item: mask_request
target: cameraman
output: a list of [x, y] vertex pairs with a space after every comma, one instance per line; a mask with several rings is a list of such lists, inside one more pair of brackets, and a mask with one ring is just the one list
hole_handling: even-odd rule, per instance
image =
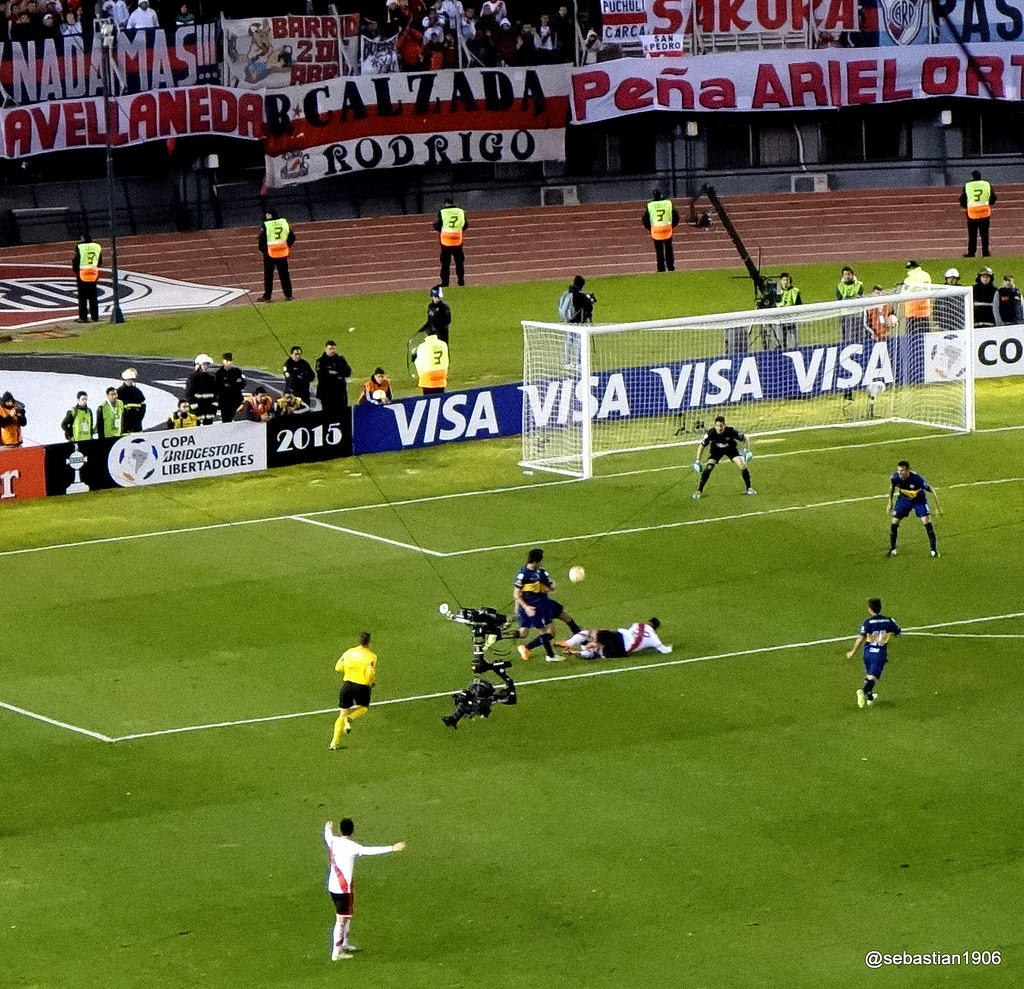
[[24, 406], [16, 400], [11, 392], [7, 391], [0, 398], [0, 447], [11, 448], [21, 446], [23, 441], [22, 436], [22, 429], [27, 423]]
[[[563, 296], [563, 300], [568, 296], [566, 311], [561, 314], [567, 323], [580, 325], [592, 323], [594, 307], [597, 300], [594, 295], [583, 291], [586, 282], [584, 276], [576, 275], [567, 291]], [[564, 308], [560, 302], [560, 311]]]

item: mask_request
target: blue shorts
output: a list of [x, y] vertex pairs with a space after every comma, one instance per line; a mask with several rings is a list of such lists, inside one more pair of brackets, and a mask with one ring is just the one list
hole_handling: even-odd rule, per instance
[[887, 663], [887, 654], [878, 652], [865, 650], [863, 656], [863, 660], [866, 674], [871, 676], [879, 680]]
[[546, 627], [562, 613], [563, 609], [562, 605], [554, 599], [545, 596], [532, 605], [536, 613], [530, 617], [521, 607], [517, 606], [516, 611], [517, 620], [520, 628], [535, 628], [540, 629]]
[[892, 518], [901, 520], [909, 515], [913, 511], [920, 519], [930, 514], [928, 503], [926, 499], [915, 500], [904, 496], [899, 496], [896, 501], [892, 513]]

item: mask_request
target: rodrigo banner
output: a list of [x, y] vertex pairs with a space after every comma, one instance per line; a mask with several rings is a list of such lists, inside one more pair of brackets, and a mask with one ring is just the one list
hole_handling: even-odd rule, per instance
[[[221, 73], [216, 23], [207, 23], [180, 27], [171, 31], [160, 29], [119, 31], [115, 36], [113, 50], [112, 96], [153, 90], [221, 84]], [[0, 93], [5, 104], [26, 104], [102, 95], [102, 47], [100, 34], [95, 32], [88, 47], [81, 35], [17, 42], [6, 42], [0, 45]]]
[[655, 59], [624, 59], [576, 69], [572, 77], [572, 123], [582, 124], [614, 119], [621, 116], [658, 110], [675, 111], [695, 109], [730, 111], [833, 108], [888, 104], [935, 97], [989, 98], [988, 89], [980, 82], [983, 75], [997, 98], [1009, 102], [1021, 100], [1024, 54], [1019, 44], [1006, 43], [974, 50], [972, 60], [956, 46], [912, 46], [895, 55], [867, 50], [792, 50], [701, 56], [681, 64]]
[[294, 87], [265, 95], [266, 133], [265, 145], [268, 186], [278, 188], [358, 171], [418, 165], [434, 166], [455, 164], [564, 160], [564, 131], [568, 116], [569, 66], [426, 72], [338, 79], [307, 87]]
[[[175, 137], [208, 134], [258, 141], [262, 136], [263, 99], [261, 94], [214, 87], [202, 86], [118, 97], [110, 102], [110, 124], [111, 144], [120, 147]], [[102, 98], [91, 98], [0, 110], [0, 156], [13, 159], [78, 148], [104, 148], [106, 139]]]
[[324, 16], [263, 17], [223, 21], [224, 67], [224, 83], [235, 88], [281, 88], [332, 79], [341, 75], [341, 22], [339, 16]]

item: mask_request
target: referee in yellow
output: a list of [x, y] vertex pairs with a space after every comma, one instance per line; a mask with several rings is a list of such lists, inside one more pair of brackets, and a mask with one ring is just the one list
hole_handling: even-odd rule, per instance
[[335, 668], [344, 677], [339, 696], [339, 706], [340, 712], [335, 724], [330, 750], [337, 749], [342, 733], [348, 734], [351, 730], [351, 721], [367, 712], [371, 699], [371, 689], [375, 683], [377, 655], [368, 648], [371, 638], [370, 632], [362, 632], [359, 637], [358, 645], [347, 650], [338, 661]]

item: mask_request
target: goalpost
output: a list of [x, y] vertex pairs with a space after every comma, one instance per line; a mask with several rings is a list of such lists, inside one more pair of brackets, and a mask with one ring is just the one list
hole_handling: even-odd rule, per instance
[[919, 425], [958, 432], [974, 429], [974, 359], [972, 294], [968, 287], [943, 287], [835, 302], [625, 324], [584, 326], [524, 321], [523, 436], [522, 466], [584, 478], [592, 476], [595, 457], [692, 444], [723, 413], [751, 435], [887, 423]]

